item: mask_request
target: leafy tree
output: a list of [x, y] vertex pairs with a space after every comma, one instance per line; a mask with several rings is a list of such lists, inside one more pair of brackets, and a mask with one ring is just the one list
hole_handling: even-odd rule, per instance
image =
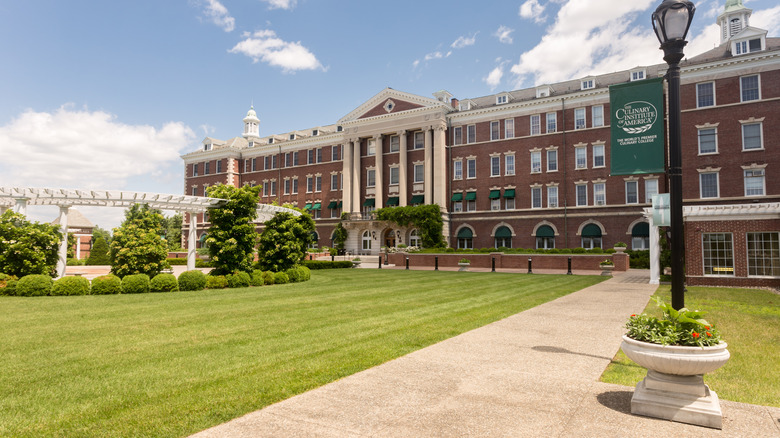
[[315, 229], [315, 225], [310, 215], [304, 213], [296, 217], [292, 213], [280, 212], [264, 224], [265, 228], [260, 237], [260, 243], [258, 251], [260, 269], [277, 272], [285, 271], [302, 262], [305, 258], [308, 246], [313, 242], [312, 235]]
[[208, 247], [214, 275], [225, 275], [234, 273], [235, 271], [252, 272], [252, 264], [258, 237], [254, 222], [257, 216], [257, 208], [260, 186], [252, 187], [248, 185], [239, 188], [229, 185], [219, 184], [208, 188], [208, 196], [228, 200], [224, 206], [210, 209], [209, 214], [211, 226], [206, 242]]
[[75, 257], [75, 253], [76, 237], [74, 234], [69, 232], [68, 234], [67, 241], [67, 250], [66, 257], [69, 258], [73, 258]]
[[165, 233], [168, 249], [171, 251], [177, 250], [182, 248], [182, 243], [181, 239], [182, 233], [183, 216], [181, 213], [177, 213], [172, 216], [165, 219]]
[[429, 205], [412, 206], [383, 208], [376, 211], [376, 216], [378, 220], [392, 221], [401, 226], [407, 227], [412, 224], [419, 228], [422, 246], [426, 248], [443, 247], [444, 241], [442, 233], [443, 225], [440, 208], [437, 204]]
[[111, 260], [109, 250], [109, 246], [102, 236], [96, 239], [94, 243], [90, 252], [90, 256], [86, 259], [86, 265], [111, 265]]
[[335, 228], [333, 235], [333, 243], [336, 249], [342, 252], [345, 248], [345, 243], [348, 237], [348, 230], [344, 227], [342, 222], [340, 221]]
[[98, 237], [102, 237], [106, 244], [110, 245], [112, 237], [110, 231], [103, 229], [98, 226], [94, 226], [92, 234], [92, 239], [95, 243]]
[[50, 224], [31, 222], [23, 215], [7, 210], [0, 218], [0, 272], [19, 277], [34, 274], [43, 274], [55, 276], [58, 257], [58, 252], [62, 236], [59, 226]]
[[119, 228], [113, 229], [113, 238], [110, 246], [111, 250], [111, 257], [112, 273], [120, 277], [124, 277], [133, 274], [145, 274], [152, 277], [169, 266], [166, 260], [167, 256], [167, 247], [162, 237], [161, 229], [164, 219], [158, 210], [141, 207], [137, 204], [127, 210], [125, 215], [126, 219]]

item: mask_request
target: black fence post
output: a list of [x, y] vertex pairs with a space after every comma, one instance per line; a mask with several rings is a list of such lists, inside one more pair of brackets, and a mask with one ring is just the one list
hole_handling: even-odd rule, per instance
[[407, 257], [406, 256], [405, 261], [406, 266], [405, 269], [408, 270], [409, 270], [409, 258]]
[[495, 257], [492, 257], [492, 264], [491, 262], [492, 267], [491, 272], [496, 272], [495, 269]]
[[335, 256], [332, 252], [331, 254], [331, 260], [332, 262], [335, 260]]
[[567, 275], [572, 275], [571, 265], [572, 261], [572, 258], [570, 257], [568, 257], [568, 268]]
[[438, 271], [438, 256], [435, 256], [435, 271]]
[[532, 274], [532, 259], [530, 256], [528, 259], [528, 274]]
[[381, 269], [382, 269], [382, 257], [381, 252], [378, 257], [378, 268]]

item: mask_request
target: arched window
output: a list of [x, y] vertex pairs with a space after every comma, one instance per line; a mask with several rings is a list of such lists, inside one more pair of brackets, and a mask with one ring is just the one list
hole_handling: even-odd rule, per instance
[[390, 229], [386, 231], [384, 239], [384, 246], [388, 248], [391, 248], [397, 246], [396, 237], [396, 233], [394, 230]]
[[538, 227], [536, 233], [536, 249], [551, 249], [555, 248], [555, 237], [554, 230], [549, 225], [543, 225]]
[[649, 224], [645, 222], [638, 222], [632, 229], [632, 250], [649, 250]]
[[464, 227], [458, 232], [457, 237], [458, 245], [458, 249], [473, 249], [473, 233], [471, 229], [467, 227]]
[[501, 226], [496, 230], [494, 238], [495, 238], [495, 248], [502, 248], [500, 247], [508, 248], [512, 248], [512, 234], [510, 229], [505, 226]]
[[601, 228], [597, 225], [592, 223], [585, 226], [582, 231], [581, 235], [582, 247], [586, 249], [601, 248], [602, 246], [602, 235]]
[[309, 248], [315, 249], [318, 248], [318, 243], [319, 237], [317, 232], [316, 231], [311, 233], [312, 242], [310, 243]]
[[417, 229], [413, 229], [410, 233], [409, 241], [409, 245], [411, 246], [420, 247], [422, 246], [421, 241], [421, 239], [419, 235], [419, 231]]
[[205, 233], [201, 235], [201, 236], [198, 240], [198, 247], [201, 248], [207, 248], [206, 241], [207, 237], [208, 237], [207, 233]]
[[371, 250], [371, 242], [372, 238], [371, 237], [371, 233], [368, 231], [364, 231], [362, 235], [362, 249], [365, 250]]

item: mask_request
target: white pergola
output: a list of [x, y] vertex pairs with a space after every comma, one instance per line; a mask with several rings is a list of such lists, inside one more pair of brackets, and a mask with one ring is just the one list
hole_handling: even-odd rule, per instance
[[[64, 277], [66, 270], [68, 215], [69, 208], [75, 206], [98, 206], [128, 208], [135, 204], [145, 204], [152, 208], [190, 213], [190, 219], [188, 241], [187, 270], [195, 269], [197, 230], [197, 214], [205, 212], [210, 208], [222, 206], [228, 201], [224, 199], [192, 196], [123, 191], [37, 188], [15, 187], [0, 187], [0, 215], [10, 208], [19, 213], [26, 214], [27, 205], [59, 206], [60, 210], [59, 221], [63, 236], [59, 251], [57, 270], [58, 278]], [[265, 222], [279, 212], [288, 212], [298, 217], [300, 212], [283, 207], [259, 203], [257, 210], [258, 216], [256, 222]]]

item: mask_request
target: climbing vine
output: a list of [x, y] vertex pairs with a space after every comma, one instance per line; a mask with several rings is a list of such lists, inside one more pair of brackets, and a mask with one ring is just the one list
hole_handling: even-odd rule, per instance
[[442, 233], [443, 227], [443, 223], [439, 206], [435, 204], [431, 205], [427, 205], [383, 208], [376, 211], [376, 216], [378, 220], [390, 221], [402, 226], [407, 227], [412, 224], [419, 229], [422, 246], [428, 248], [441, 247], [445, 246]]

